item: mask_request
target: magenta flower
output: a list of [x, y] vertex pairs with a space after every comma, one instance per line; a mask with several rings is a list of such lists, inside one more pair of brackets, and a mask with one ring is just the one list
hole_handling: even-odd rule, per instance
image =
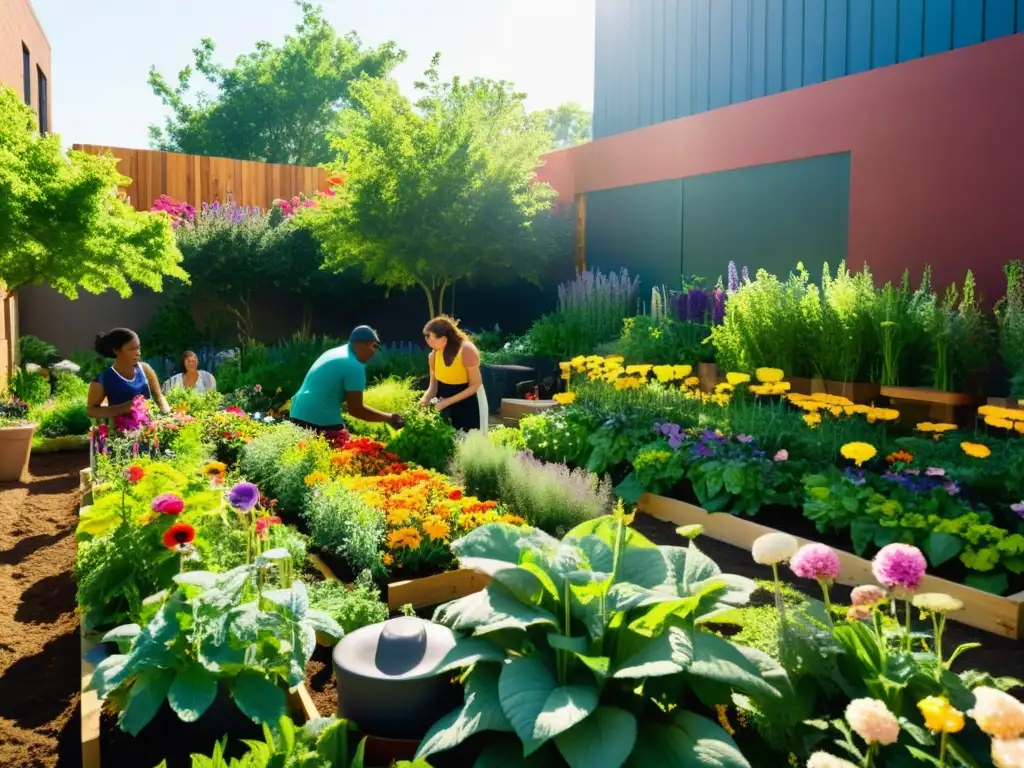
[[913, 593], [918, 589], [927, 567], [927, 562], [919, 549], [910, 545], [899, 543], [893, 543], [882, 548], [872, 561], [872, 571], [877, 581], [890, 590], [900, 590]]
[[832, 583], [839, 574], [841, 566], [839, 558], [835, 551], [823, 544], [811, 543], [800, 548], [792, 558], [790, 562], [790, 567], [794, 574], [801, 578], [812, 579], [819, 582]]
[[178, 495], [171, 493], [165, 493], [157, 496], [151, 501], [151, 509], [156, 512], [166, 515], [176, 515], [183, 511], [184, 502]]
[[248, 482], [240, 482], [231, 488], [228, 494], [228, 500], [232, 507], [243, 512], [247, 512], [253, 508], [258, 504], [260, 497], [260, 492], [256, 485]]

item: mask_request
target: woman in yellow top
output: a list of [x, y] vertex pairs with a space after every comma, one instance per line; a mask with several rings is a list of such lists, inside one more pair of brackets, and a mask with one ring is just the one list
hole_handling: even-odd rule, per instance
[[460, 431], [480, 430], [486, 431], [488, 426], [488, 407], [481, 376], [479, 351], [452, 318], [441, 315], [428, 322], [423, 330], [425, 340], [431, 351], [429, 356], [430, 376], [430, 385], [421, 402], [422, 407], [432, 404]]

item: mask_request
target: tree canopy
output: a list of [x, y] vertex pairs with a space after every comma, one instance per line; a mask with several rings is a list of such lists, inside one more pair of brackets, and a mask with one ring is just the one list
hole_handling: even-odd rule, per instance
[[[155, 68], [151, 68], [148, 81], [154, 92], [171, 111], [163, 127], [150, 126], [151, 145], [160, 150], [284, 164], [319, 165], [331, 159], [327, 135], [339, 109], [348, 102], [350, 84], [361, 75], [384, 76], [406, 56], [392, 41], [376, 48], [364, 47], [355, 32], [340, 37], [317, 6], [297, 0], [303, 18], [280, 46], [260, 41], [254, 51], [238, 57], [232, 67], [214, 63], [215, 43], [206, 37], [193, 52], [195, 62], [181, 70], [173, 87]], [[198, 71], [215, 89], [213, 94], [192, 94], [193, 76]]]
[[79, 287], [96, 294], [112, 288], [124, 297], [131, 296], [133, 282], [160, 291], [165, 276], [187, 281], [168, 216], [135, 211], [116, 191], [131, 181], [118, 173], [115, 159], [72, 151], [65, 154], [58, 135], [41, 136], [36, 129], [34, 115], [12, 90], [0, 86], [0, 279], [11, 292], [27, 284], [46, 283], [70, 298], [77, 298]]
[[552, 253], [570, 248], [568, 216], [552, 210], [556, 194], [548, 185], [536, 182], [534, 171], [551, 137], [523, 108], [524, 97], [506, 82], [483, 79], [442, 81], [438, 73], [439, 56], [435, 57], [423, 80], [415, 85], [419, 99], [413, 104], [392, 80], [363, 77], [351, 86], [352, 107], [341, 114], [332, 142], [338, 156], [334, 170], [347, 178], [336, 197], [302, 214], [323, 242], [328, 269], [360, 268], [365, 278], [388, 288], [421, 288], [425, 293], [431, 315], [442, 306], [445, 292], [456, 280], [471, 279], [491, 282], [515, 277], [537, 280]]
[[553, 109], [540, 110], [533, 113], [553, 138], [552, 149], [559, 149], [566, 148], [587, 142], [591, 139], [592, 127], [592, 115], [577, 103], [564, 103]]

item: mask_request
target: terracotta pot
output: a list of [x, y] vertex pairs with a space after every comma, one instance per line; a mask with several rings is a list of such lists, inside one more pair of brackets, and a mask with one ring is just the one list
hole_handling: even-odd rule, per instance
[[719, 381], [719, 369], [716, 363], [703, 363], [698, 363], [698, 371], [699, 385], [701, 390], [708, 393], [713, 392]]
[[843, 382], [813, 378], [812, 383], [812, 393], [824, 393], [836, 396], [844, 397], [855, 403], [867, 405], [872, 404], [880, 395], [880, 385], [876, 383], [864, 382]]
[[17, 482], [27, 469], [30, 455], [33, 435], [39, 424], [31, 423], [23, 425], [8, 427], [0, 427], [0, 482]]

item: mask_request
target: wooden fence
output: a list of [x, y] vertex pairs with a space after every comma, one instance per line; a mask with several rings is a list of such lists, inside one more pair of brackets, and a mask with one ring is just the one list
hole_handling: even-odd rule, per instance
[[17, 299], [15, 295], [7, 292], [1, 283], [0, 286], [0, 393], [5, 391], [8, 376], [17, 364], [18, 342], [19, 337]]
[[327, 188], [327, 173], [320, 168], [274, 164], [147, 150], [75, 144], [72, 148], [91, 154], [111, 154], [118, 159], [118, 170], [133, 181], [125, 191], [136, 210], [149, 210], [154, 200], [163, 194], [198, 207], [203, 202], [225, 201], [230, 197], [236, 203], [247, 206], [269, 207], [275, 198], [289, 199], [302, 193], [309, 195]]

